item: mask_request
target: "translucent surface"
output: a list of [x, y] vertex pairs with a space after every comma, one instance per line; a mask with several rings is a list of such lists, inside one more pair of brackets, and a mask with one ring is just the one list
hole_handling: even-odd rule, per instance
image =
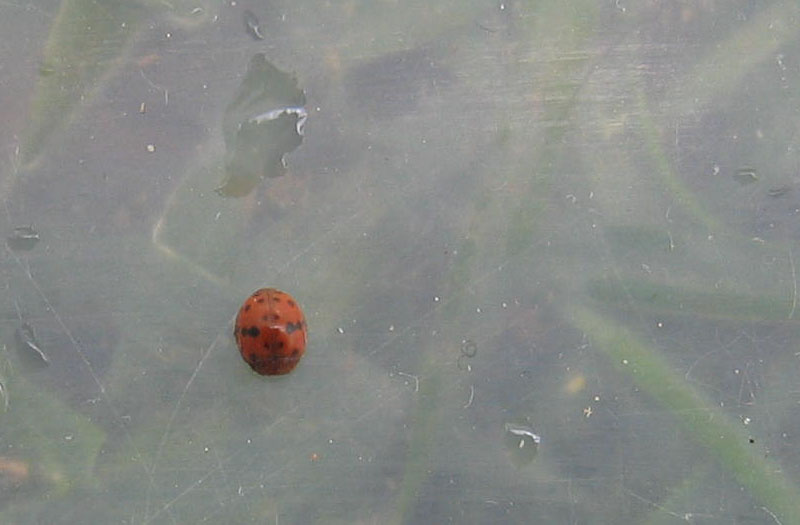
[[[798, 283], [800, 221], [799, 6], [796, 2], [461, 1], [376, 1], [65, 0], [0, 3], [0, 218], [8, 241], [0, 251], [2, 340], [0, 363], [0, 523], [315, 523], [800, 524]], [[303, 306], [311, 337], [305, 356], [292, 374], [277, 378], [258, 377], [240, 357], [233, 340], [233, 317], [248, 294], [266, 285], [289, 291]], [[234, 115], [249, 64], [258, 53], [306, 93]], [[236, 198], [215, 192], [230, 171], [246, 165], [258, 178]]]

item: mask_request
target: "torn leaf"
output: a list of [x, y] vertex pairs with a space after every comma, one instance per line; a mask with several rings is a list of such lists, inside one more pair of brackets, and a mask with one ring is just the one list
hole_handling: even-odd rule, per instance
[[251, 59], [246, 76], [233, 102], [227, 107], [223, 122], [223, 132], [226, 146], [225, 163], [225, 180], [216, 191], [222, 196], [239, 197], [247, 195], [262, 179], [276, 177], [285, 174], [284, 155], [296, 149], [302, 143], [303, 127], [308, 115], [304, 107], [306, 97], [293, 76], [280, 70], [266, 60], [264, 54], [257, 54]]

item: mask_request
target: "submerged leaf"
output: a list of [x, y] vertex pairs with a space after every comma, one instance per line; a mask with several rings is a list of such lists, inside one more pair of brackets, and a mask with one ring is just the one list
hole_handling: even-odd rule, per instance
[[121, 64], [121, 57], [131, 41], [145, 12], [139, 2], [114, 0], [100, 3], [95, 0], [66, 0], [61, 3], [45, 45], [39, 79], [33, 95], [30, 122], [24, 134], [20, 148], [20, 161], [23, 166], [33, 165], [39, 158], [48, 140], [67, 126], [77, 110], [93, 90], [98, 89], [101, 77]]
[[223, 132], [226, 145], [225, 167], [226, 178], [216, 192], [224, 196], [240, 197], [246, 195], [264, 178], [277, 177], [285, 173], [284, 155], [294, 150], [301, 144], [303, 128], [307, 115], [305, 108], [305, 96], [293, 76], [280, 70], [266, 60], [264, 54], [257, 54], [251, 59], [246, 76], [234, 100], [227, 108], [223, 123]]

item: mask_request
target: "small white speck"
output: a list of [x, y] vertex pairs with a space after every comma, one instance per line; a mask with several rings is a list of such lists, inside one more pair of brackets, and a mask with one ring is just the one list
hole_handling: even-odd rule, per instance
[[146, 148], [149, 153], [154, 153], [156, 149], [155, 145], [153, 144], [148, 144], [146, 147]]
[[482, 311], [480, 307], [477, 307], [476, 310], [477, 313], [481, 313]]
[[339, 328], [338, 326], [337, 331], [339, 334], [343, 334], [345, 333], [344, 328], [340, 327]]
[[502, 304], [501, 305], [503, 309], [504, 307], [504, 309], [508, 307], [507, 303], [506, 302], [502, 302]]
[[71, 435], [65, 435], [64, 438], [67, 441], [72, 441], [74, 437], [74, 436], [70, 434]]
[[434, 296], [434, 302], [439, 302], [440, 300], [441, 299], [437, 296]]
[[204, 452], [207, 453], [208, 453], [210, 449], [208, 448], [210, 447], [204, 447]]
[[627, 365], [628, 364], [628, 360], [627, 359], [623, 359], [622, 362], [623, 365]]
[[393, 332], [395, 329], [394, 325], [390, 325], [389, 328], [389, 332]]

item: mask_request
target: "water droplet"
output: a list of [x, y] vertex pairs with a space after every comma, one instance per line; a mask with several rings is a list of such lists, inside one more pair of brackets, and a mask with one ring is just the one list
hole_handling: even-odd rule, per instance
[[733, 177], [738, 182], [743, 185], [750, 184], [757, 181], [758, 177], [755, 169], [747, 167], [745, 168], [741, 168], [737, 170]]
[[255, 40], [263, 40], [264, 38], [260, 28], [260, 24], [258, 19], [255, 14], [248, 10], [243, 11], [243, 20], [246, 32]]
[[18, 345], [21, 352], [25, 359], [36, 362], [38, 366], [49, 365], [50, 360], [41, 347], [36, 337], [31, 325], [23, 321], [16, 331]]
[[474, 357], [477, 353], [478, 347], [477, 349], [477, 344], [473, 341], [469, 339], [462, 340], [461, 352], [463, 356], [468, 357]]
[[526, 424], [512, 423], [505, 423], [505, 444], [508, 451], [514, 464], [519, 467], [526, 465], [533, 461], [538, 451], [538, 447], [541, 442], [540, 436], [533, 432], [532, 428]]
[[39, 233], [31, 226], [15, 227], [12, 234], [7, 237], [7, 244], [12, 250], [27, 251], [33, 249], [40, 239]]

